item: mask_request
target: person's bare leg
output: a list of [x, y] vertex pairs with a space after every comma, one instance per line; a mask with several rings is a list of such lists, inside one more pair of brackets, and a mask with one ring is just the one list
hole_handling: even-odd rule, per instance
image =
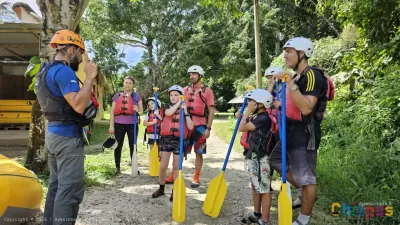
[[201, 154], [196, 154], [196, 158], [195, 167], [196, 171], [199, 171], [200, 172], [202, 168], [203, 162], [203, 155]]
[[262, 200], [261, 195], [256, 192], [252, 184], [253, 198], [253, 200], [254, 212], [259, 213], [261, 213], [261, 206], [262, 202], [261, 202]]
[[304, 185], [302, 189], [301, 208], [301, 212], [298, 217], [293, 223], [292, 225], [298, 225], [300, 221], [300, 223], [305, 225], [309, 224], [309, 222], [313, 207], [316, 200], [316, 186], [317, 185], [314, 184], [310, 185]]
[[161, 152], [161, 158], [159, 174], [159, 184], [162, 185], [160, 184], [164, 185], [165, 183], [166, 171], [167, 171], [170, 158], [171, 153], [169, 152]]
[[[296, 183], [294, 178], [293, 175], [293, 174], [290, 169], [289, 169], [286, 174], [286, 178], [290, 183], [292, 185], [297, 189], [301, 187]], [[281, 171], [277, 170], [274, 171], [277, 171], [282, 177], [282, 175]]]
[[173, 171], [172, 169], [173, 173], [174, 181], [176, 180], [179, 174], [179, 162], [180, 156], [175, 154], [173, 154]]
[[302, 200], [301, 213], [303, 215], [310, 216], [312, 212], [314, 204], [316, 200], [316, 185], [314, 184], [310, 185], [303, 186], [302, 196]]
[[169, 161], [169, 160], [171, 153], [169, 152], [161, 152], [161, 159], [159, 173], [159, 184], [160, 186], [158, 190], [152, 194], [153, 199], [154, 198], [157, 198], [164, 194], [165, 182], [166, 171], [168, 167]]
[[261, 199], [262, 209], [262, 214], [261, 218], [264, 222], [268, 223], [270, 219], [270, 215], [271, 201], [271, 194], [269, 193], [265, 193], [260, 195], [262, 200]]

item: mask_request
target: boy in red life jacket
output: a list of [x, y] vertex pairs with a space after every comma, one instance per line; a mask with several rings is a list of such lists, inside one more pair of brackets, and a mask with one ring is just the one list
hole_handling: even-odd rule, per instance
[[[173, 153], [173, 167], [174, 181], [177, 177], [179, 169], [180, 138], [180, 132], [185, 132], [184, 133], [183, 138], [186, 139], [188, 135], [189, 130], [193, 130], [194, 124], [188, 112], [186, 105], [182, 103], [180, 96], [184, 94], [183, 88], [178, 85], [172, 85], [168, 90], [170, 98], [170, 104], [165, 110], [161, 125], [161, 136], [160, 143], [161, 159], [159, 177], [160, 188], [152, 194], [152, 198], [157, 198], [164, 194], [165, 181], [166, 173], [168, 166], [171, 153]], [[180, 118], [181, 108], [183, 108], [185, 113], [184, 130], [180, 131]], [[172, 202], [173, 198], [173, 194], [171, 194], [170, 201]]]
[[[241, 120], [239, 127], [239, 132], [249, 132], [249, 151], [246, 157], [248, 160], [248, 170], [253, 191], [254, 209], [254, 215], [249, 216], [249, 222], [245, 221], [247, 223], [255, 223], [265, 225], [269, 222], [271, 202], [270, 186], [271, 182], [270, 169], [267, 152], [270, 148], [272, 137], [272, 121], [266, 109], [270, 108], [273, 101], [273, 97], [268, 91], [261, 89], [255, 89], [247, 93], [245, 97], [248, 99], [247, 108]], [[249, 116], [252, 112], [255, 114], [249, 122], [248, 120]]]
[[[145, 117], [144, 122], [144, 124], [147, 128], [147, 135], [148, 139], [147, 142], [150, 146], [150, 150], [153, 147], [155, 139], [158, 143], [160, 132], [160, 128], [162, 117], [163, 116], [159, 113], [162, 112], [161, 105], [161, 103], [157, 98], [158, 110], [155, 110], [155, 101], [154, 97], [151, 97], [147, 99], [148, 112]], [[154, 124], [156, 124], [157, 122], [157, 135], [158, 137], [154, 137]]]

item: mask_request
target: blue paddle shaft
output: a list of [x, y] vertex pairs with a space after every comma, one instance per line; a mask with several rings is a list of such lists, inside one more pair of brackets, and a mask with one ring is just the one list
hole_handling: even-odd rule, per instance
[[[135, 120], [137, 120], [136, 116], [137, 118], [137, 113], [135, 109], [134, 111], [134, 125], [133, 123], [134, 129], [134, 145], [136, 148], [136, 131], [137, 133], [136, 125], [137, 121]], [[134, 89], [133, 99], [134, 97], [134, 106], [136, 106], [136, 92]], [[134, 150], [135, 152], [135, 149]]]
[[232, 136], [228, 150], [224, 163], [223, 168], [222, 166], [222, 171], [225, 171], [230, 155], [235, 139], [240, 122], [242, 118], [242, 115], [244, 111], [247, 101], [246, 97], [243, 102], [242, 106], [240, 110], [240, 116], [237, 120], [233, 135]]
[[282, 182], [285, 183], [286, 183], [286, 82], [282, 82], [282, 129], [281, 133], [282, 137], [281, 144], [282, 142]]
[[[185, 120], [184, 110], [185, 109], [181, 108], [180, 117], [180, 131], [179, 129], [180, 135], [180, 151], [179, 166], [179, 170], [182, 170], [183, 156], [183, 143], [184, 127], [184, 118]], [[183, 106], [184, 102], [182, 99], [182, 104]]]
[[[278, 109], [276, 109], [278, 121], [278, 130], [280, 139], [282, 139], [281, 132], [282, 125], [281, 122], [281, 113], [279, 109], [279, 106]], [[276, 101], [279, 101], [279, 84], [277, 79], [276, 81], [276, 86], [275, 90], [276, 89], [275, 93], [276, 97]]]
[[[154, 111], [158, 110], [158, 106], [157, 102], [159, 101], [157, 101], [158, 95], [156, 91], [154, 94], [155, 103], [154, 101], [155, 106]], [[157, 137], [157, 122], [154, 125], [154, 139], [157, 144], [156, 140], [157, 141], [158, 140]], [[158, 121], [158, 117], [157, 119], [156, 115], [154, 115], [153, 119], [153, 123], [155, 118], [156, 120], [157, 121]]]

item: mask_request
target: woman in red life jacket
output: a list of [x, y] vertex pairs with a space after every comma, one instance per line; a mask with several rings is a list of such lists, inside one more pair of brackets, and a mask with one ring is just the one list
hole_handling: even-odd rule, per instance
[[121, 154], [125, 135], [128, 134], [129, 143], [130, 151], [130, 158], [132, 159], [134, 140], [133, 134], [134, 132], [134, 111], [138, 112], [137, 113], [136, 123], [135, 125], [137, 130], [136, 137], [139, 132], [140, 115], [143, 111], [142, 99], [140, 94], [136, 92], [136, 101], [137, 105], [134, 105], [133, 93], [134, 81], [133, 76], [127, 76], [124, 80], [124, 90], [115, 94], [113, 98], [112, 108], [110, 115], [110, 121], [109, 134], [115, 134], [115, 137], [118, 143], [118, 147], [114, 151], [115, 162], [116, 168], [115, 174], [120, 174], [120, 166]]
[[[152, 198], [157, 198], [164, 194], [165, 181], [166, 173], [168, 166], [171, 153], [173, 153], [173, 168], [174, 180], [177, 178], [179, 169], [180, 138], [180, 132], [184, 132], [183, 138], [186, 139], [188, 134], [189, 130], [193, 130], [194, 124], [188, 112], [186, 104], [182, 104], [180, 96], [184, 94], [183, 88], [178, 85], [172, 85], [168, 90], [170, 98], [170, 102], [169, 106], [164, 109], [164, 114], [163, 119], [161, 125], [161, 136], [160, 143], [161, 159], [159, 175], [159, 182], [160, 186], [159, 189], [152, 194]], [[181, 108], [183, 108], [185, 114], [184, 129], [183, 131], [179, 130], [180, 128], [180, 118]], [[171, 193], [170, 200], [172, 202], [173, 195]]]
[[[162, 112], [161, 106], [161, 102], [157, 99], [157, 109], [159, 110], [155, 110], [155, 101], [154, 97], [149, 97], [146, 101], [148, 109], [148, 113], [146, 115], [144, 120], [144, 124], [147, 128], [147, 142], [150, 146], [150, 150], [152, 148], [154, 144], [154, 140], [157, 139], [157, 144], [159, 139], [160, 131], [160, 127], [162, 118], [160, 114], [160, 112]], [[154, 137], [154, 124], [156, 124], [157, 122], [157, 137]]]

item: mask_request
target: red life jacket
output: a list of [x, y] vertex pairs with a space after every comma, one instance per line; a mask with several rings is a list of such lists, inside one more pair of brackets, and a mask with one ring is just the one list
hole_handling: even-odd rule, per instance
[[[327, 102], [333, 100], [335, 95], [335, 87], [333, 82], [331, 78], [323, 71], [316, 67], [307, 67], [303, 72], [304, 75], [307, 74], [310, 69], [314, 69], [319, 71], [323, 75], [327, 82], [323, 95], [319, 97], [318, 101], [314, 109], [312, 114], [319, 120], [322, 121], [323, 118], [325, 114], [327, 106]], [[302, 116], [301, 112], [297, 107], [293, 101], [290, 94], [290, 91], [287, 87], [286, 92], [286, 103], [287, 113], [286, 111], [287, 117], [288, 117], [294, 120], [307, 122], [309, 120], [309, 116]]]
[[240, 143], [245, 149], [249, 149], [249, 145], [248, 141], [249, 135], [248, 136], [249, 132], [248, 131], [244, 131], [246, 132], [243, 132], [241, 138]]
[[122, 91], [119, 95], [118, 99], [117, 99], [114, 111], [114, 115], [118, 116], [119, 115], [134, 115], [134, 103], [132, 95], [128, 96], [124, 93]]
[[301, 112], [297, 107], [294, 102], [290, 94], [290, 89], [288, 88], [286, 88], [286, 116], [289, 118], [293, 120], [300, 121], [302, 120]]
[[[164, 111], [164, 115], [163, 120], [161, 124], [161, 136], [173, 136], [180, 137], [180, 108], [171, 116], [166, 116]], [[188, 129], [186, 123], [186, 119], [184, 122], [184, 131], [183, 138], [186, 139], [188, 135]]]
[[[149, 111], [148, 114], [148, 122], [153, 122], [153, 121], [156, 116], [154, 115], [154, 111]], [[154, 125], [150, 125], [152, 126], [147, 126], [147, 133], [154, 133]], [[161, 120], [157, 118], [157, 132], [161, 131], [160, 130], [161, 122]], [[159, 110], [161, 118], [163, 115], [163, 113], [162, 109]]]
[[[272, 133], [274, 134], [278, 132], [279, 130], [279, 125], [276, 118], [273, 115], [269, 114], [269, 109], [267, 110], [272, 123], [271, 130]], [[245, 149], [249, 149], [249, 142], [248, 144], [249, 136], [249, 131], [245, 131], [244, 133], [243, 131], [241, 138], [240, 143]], [[249, 121], [251, 121], [252, 117], [251, 116]]]
[[204, 86], [196, 91], [191, 87], [186, 87], [184, 90], [184, 94], [186, 99], [185, 103], [187, 106], [188, 111], [192, 116], [205, 117], [207, 118], [207, 111], [206, 113], [207, 107], [205, 99], [205, 98], [202, 93], [206, 91], [207, 85], [202, 85]]

